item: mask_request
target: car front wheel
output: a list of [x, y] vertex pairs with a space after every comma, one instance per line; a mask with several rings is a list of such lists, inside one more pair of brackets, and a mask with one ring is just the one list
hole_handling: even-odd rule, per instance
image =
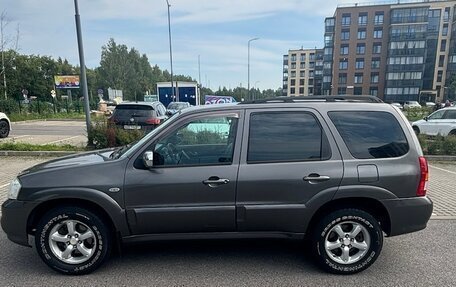
[[312, 244], [314, 253], [320, 266], [327, 271], [338, 274], [353, 274], [364, 270], [374, 263], [381, 251], [383, 243], [383, 235], [382, 230], [375, 218], [368, 213], [364, 211], [356, 209], [343, 209], [334, 212], [328, 215], [321, 220], [314, 231], [314, 235]]
[[110, 233], [106, 225], [100, 217], [85, 209], [77, 207], [68, 207], [56, 208], [45, 214], [38, 224], [35, 239], [35, 243], [37, 251], [41, 258], [48, 266], [57, 271], [66, 274], [76, 275], [89, 273], [98, 268], [109, 255], [111, 242]]
[[0, 138], [4, 138], [8, 137], [8, 136], [10, 132], [10, 128], [9, 123], [5, 120], [0, 120]]

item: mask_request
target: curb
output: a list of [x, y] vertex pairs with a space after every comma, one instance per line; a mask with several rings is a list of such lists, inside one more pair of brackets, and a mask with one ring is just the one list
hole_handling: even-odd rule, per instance
[[0, 151], [0, 156], [16, 156], [25, 157], [29, 156], [44, 157], [57, 157], [76, 154], [81, 152], [69, 151]]
[[425, 158], [430, 161], [456, 161], [456, 156], [442, 155], [425, 155]]

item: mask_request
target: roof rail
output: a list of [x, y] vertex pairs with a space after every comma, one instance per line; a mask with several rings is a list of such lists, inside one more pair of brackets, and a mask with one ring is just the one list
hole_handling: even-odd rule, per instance
[[338, 95], [336, 96], [312, 96], [290, 97], [281, 97], [261, 99], [241, 102], [240, 104], [253, 104], [274, 103], [288, 103], [311, 102], [349, 102], [380, 103], [384, 102], [378, 98], [374, 96], [356, 95]]

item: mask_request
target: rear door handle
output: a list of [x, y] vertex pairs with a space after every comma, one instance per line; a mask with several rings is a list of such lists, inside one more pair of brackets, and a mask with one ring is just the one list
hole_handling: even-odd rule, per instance
[[203, 181], [203, 184], [208, 185], [210, 187], [216, 187], [220, 185], [227, 184], [230, 182], [229, 179], [222, 179], [218, 177], [211, 177], [208, 179]]
[[307, 181], [312, 184], [313, 183], [317, 183], [326, 181], [330, 180], [330, 177], [325, 175], [321, 175], [314, 173], [312, 173], [302, 179], [305, 181]]

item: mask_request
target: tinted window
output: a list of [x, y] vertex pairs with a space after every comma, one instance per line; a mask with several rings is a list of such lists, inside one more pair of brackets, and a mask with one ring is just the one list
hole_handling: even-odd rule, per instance
[[140, 117], [147, 117], [151, 116], [153, 109], [151, 106], [145, 105], [119, 105], [115, 108], [114, 115], [114, 116], [121, 117], [129, 117], [133, 115]]
[[300, 161], [328, 159], [330, 156], [329, 144], [319, 124], [313, 115], [303, 112], [263, 112], [259, 113], [253, 113], [250, 118], [250, 125], [248, 151], [247, 159], [248, 163], [265, 162], [290, 161]]
[[445, 115], [445, 119], [456, 119], [456, 110], [448, 110]]
[[341, 112], [330, 112], [329, 115], [352, 155], [356, 158], [361, 159], [398, 157], [408, 153], [409, 147], [406, 138], [399, 124], [393, 115], [385, 112], [376, 112], [345, 111]]

